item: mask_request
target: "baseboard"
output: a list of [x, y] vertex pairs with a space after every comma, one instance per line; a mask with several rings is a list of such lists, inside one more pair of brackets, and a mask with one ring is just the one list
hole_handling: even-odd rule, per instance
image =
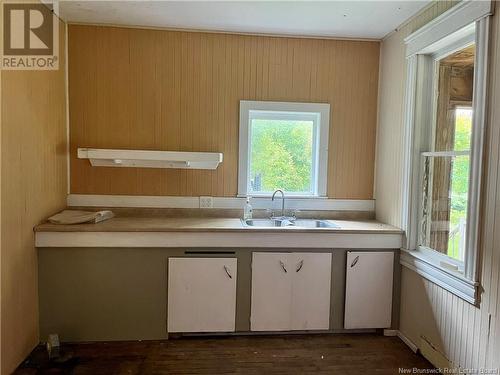
[[444, 353], [443, 353], [437, 348], [434, 345], [427, 337], [421, 336], [420, 341], [420, 347], [419, 349], [421, 354], [430, 362], [437, 368], [447, 370], [449, 374], [456, 373], [452, 362], [448, 359]]
[[400, 331], [398, 329], [397, 333], [397, 337], [398, 337], [415, 353], [417, 353], [419, 349], [417, 345]]

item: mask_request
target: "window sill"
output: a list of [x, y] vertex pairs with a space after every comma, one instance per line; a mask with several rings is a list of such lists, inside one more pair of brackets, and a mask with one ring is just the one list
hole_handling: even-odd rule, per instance
[[402, 249], [400, 259], [400, 264], [414, 271], [421, 276], [445, 289], [455, 295], [472, 304], [477, 305], [479, 300], [478, 297], [478, 289], [479, 283], [466, 279], [460, 274], [449, 270], [435, 263], [435, 259], [424, 252], [420, 250], [408, 250]]

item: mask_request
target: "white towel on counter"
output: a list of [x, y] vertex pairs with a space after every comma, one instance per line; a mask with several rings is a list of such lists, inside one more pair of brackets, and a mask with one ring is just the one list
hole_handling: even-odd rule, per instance
[[55, 215], [51, 216], [48, 220], [50, 223], [57, 224], [72, 224], [93, 223], [97, 223], [114, 217], [115, 215], [112, 211], [106, 210], [95, 212], [75, 210], [65, 210]]

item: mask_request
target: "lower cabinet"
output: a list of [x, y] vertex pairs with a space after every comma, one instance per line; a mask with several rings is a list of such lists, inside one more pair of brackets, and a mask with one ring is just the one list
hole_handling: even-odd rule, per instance
[[391, 327], [393, 283], [393, 276], [394, 252], [362, 252], [354, 251], [347, 253], [346, 286], [344, 328], [349, 329], [376, 328], [386, 328]]
[[279, 331], [302, 330], [329, 330], [330, 312], [331, 253], [284, 253], [254, 252], [252, 258], [252, 284], [251, 307], [251, 331]]
[[189, 258], [168, 258], [168, 332], [228, 332], [235, 331], [236, 298], [237, 258]]
[[[251, 290], [240, 291], [239, 298], [245, 299], [250, 297], [250, 331], [330, 330], [330, 321], [332, 258], [332, 252], [252, 252]], [[168, 262], [168, 313], [167, 322], [168, 332], [234, 332], [236, 319], [237, 258], [195, 257], [169, 257]], [[344, 328], [351, 329], [387, 328], [391, 326], [393, 282], [394, 253], [390, 251], [347, 251]]]

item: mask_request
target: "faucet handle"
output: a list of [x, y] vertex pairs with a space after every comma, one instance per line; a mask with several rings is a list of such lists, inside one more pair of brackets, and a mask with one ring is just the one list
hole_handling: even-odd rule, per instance
[[297, 219], [297, 218], [301, 211], [299, 210], [291, 210], [291, 212], [290, 216], [291, 216], [296, 219]]

